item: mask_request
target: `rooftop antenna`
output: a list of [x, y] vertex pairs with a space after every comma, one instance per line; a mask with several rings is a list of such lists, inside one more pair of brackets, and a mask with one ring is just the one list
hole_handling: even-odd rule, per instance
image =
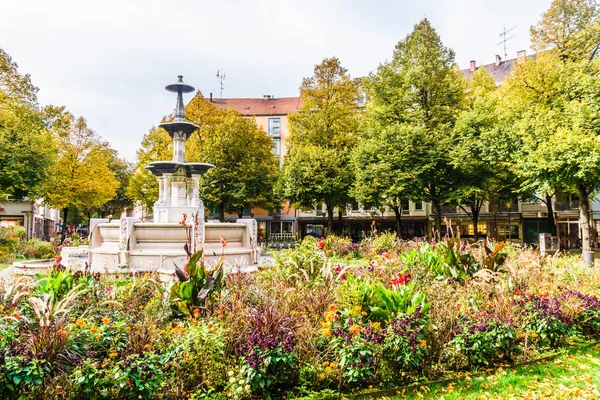
[[517, 36], [517, 34], [513, 34], [512, 36], [508, 37], [507, 38], [507, 34], [519, 26], [515, 26], [507, 30], [504, 26], [503, 31], [499, 36], [503, 39], [497, 44], [499, 45], [503, 44], [504, 56], [504, 62], [506, 61], [508, 56], [507, 52], [507, 48], [506, 45], [507, 41]]
[[220, 97], [222, 100], [222, 95], [224, 87], [224, 81], [226, 76], [226, 72], [224, 70], [220, 69], [219, 71], [218, 69], [216, 76], [220, 83]]

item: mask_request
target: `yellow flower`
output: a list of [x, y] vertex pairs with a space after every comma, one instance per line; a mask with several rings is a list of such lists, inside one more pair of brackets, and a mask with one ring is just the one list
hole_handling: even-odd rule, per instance
[[111, 358], [115, 358], [119, 355], [118, 354], [117, 352], [113, 352], [109, 354], [109, 357]]
[[0, 306], [0, 311], [1, 313], [4, 309], [4, 308], [1, 304]]
[[323, 328], [328, 328], [330, 327], [330, 323], [328, 322], [321, 321], [320, 323]]
[[96, 326], [92, 326], [90, 329], [90, 333], [91, 331], [92, 333], [97, 331], [97, 327]]
[[530, 335], [531, 337], [536, 338], [538, 337], [538, 334], [536, 332], [532, 332]]
[[128, 326], [124, 329], [128, 332], [130, 332], [131, 331], [131, 327]]
[[329, 366], [329, 362], [327, 361], [325, 361], [321, 364], [325, 367]]
[[330, 373], [334, 370], [329, 366], [325, 368], [326, 373]]
[[248, 385], [245, 385], [244, 389], [247, 391], [250, 391], [251, 388], [250, 385], [246, 384]]
[[326, 336], [324, 337], [330, 336], [331, 332], [330, 333], [330, 329], [322, 329], [322, 336]]
[[359, 335], [361, 330], [360, 326], [356, 324], [355, 324], [349, 327], [350, 334], [351, 332], [354, 335]]
[[95, 337], [97, 341], [100, 341], [101, 339], [101, 335], [96, 335], [96, 337]]
[[144, 306], [142, 305], [141, 305], [138, 307], [140, 310], [143, 309]]
[[362, 309], [363, 308], [359, 305], [357, 305], [352, 308], [352, 312], [357, 314], [361, 313]]
[[420, 340], [420, 342], [419, 342], [422, 347], [426, 347], [427, 345], [427, 344], [426, 340]]
[[325, 313], [325, 320], [328, 322], [332, 322], [334, 319], [334, 315], [336, 314], [329, 312], [327, 313]]
[[330, 311], [335, 313], [337, 309], [336, 305], [335, 304], [331, 304], [330, 306], [329, 304], [329, 309]]
[[84, 327], [85, 325], [85, 321], [81, 319], [77, 319], [76, 322], [76, 324], [80, 327]]
[[368, 314], [364, 311], [362, 311], [361, 314], [362, 316], [366, 316]]
[[324, 380], [326, 376], [324, 373], [320, 375], [320, 379], [323, 380]]
[[380, 322], [373, 322], [373, 328], [378, 329], [382, 328], [381, 327], [381, 326]]
[[106, 325], [110, 323], [110, 319], [106, 317], [105, 317], [101, 319], [102, 323]]
[[144, 350], [145, 349], [147, 350], [151, 348], [151, 345], [149, 344], [145, 344], [144, 346]]
[[337, 364], [333, 362], [331, 362], [330, 365], [330, 367], [335, 369], [336, 367], [337, 369]]

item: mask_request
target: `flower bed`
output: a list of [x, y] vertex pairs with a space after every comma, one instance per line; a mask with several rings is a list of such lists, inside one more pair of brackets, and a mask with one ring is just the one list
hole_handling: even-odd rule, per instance
[[355, 244], [341, 238], [329, 237], [322, 243], [310, 238], [298, 244], [295, 249], [277, 252], [275, 266], [253, 274], [224, 274], [221, 264], [207, 269], [198, 253], [166, 284], [155, 275], [103, 275], [69, 271], [56, 264], [48, 276], [24, 277], [5, 284], [0, 294], [0, 398], [98, 398], [125, 399], [152, 398], [317, 398], [332, 393], [401, 386], [425, 378], [441, 378], [452, 372], [533, 359], [549, 349], [598, 337], [600, 330], [600, 269], [582, 267], [578, 259], [567, 256], [544, 258], [533, 252], [502, 245], [468, 245], [452, 239], [437, 244], [398, 241], [390, 234]]

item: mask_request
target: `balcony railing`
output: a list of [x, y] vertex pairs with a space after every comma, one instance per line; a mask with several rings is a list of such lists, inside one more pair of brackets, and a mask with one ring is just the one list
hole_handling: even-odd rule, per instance
[[567, 201], [555, 202], [554, 207], [555, 211], [562, 211], [577, 210], [579, 207], [579, 201], [577, 200], [573, 200], [571, 201]]

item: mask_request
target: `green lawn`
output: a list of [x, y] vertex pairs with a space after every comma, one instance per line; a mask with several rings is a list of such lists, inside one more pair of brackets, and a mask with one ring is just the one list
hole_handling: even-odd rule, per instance
[[446, 400], [477, 399], [600, 399], [600, 344], [567, 350], [557, 358], [513, 368], [498, 368], [495, 372], [485, 375], [465, 376], [463, 379], [447, 383], [408, 389], [401, 393], [387, 399], [442, 399]]

